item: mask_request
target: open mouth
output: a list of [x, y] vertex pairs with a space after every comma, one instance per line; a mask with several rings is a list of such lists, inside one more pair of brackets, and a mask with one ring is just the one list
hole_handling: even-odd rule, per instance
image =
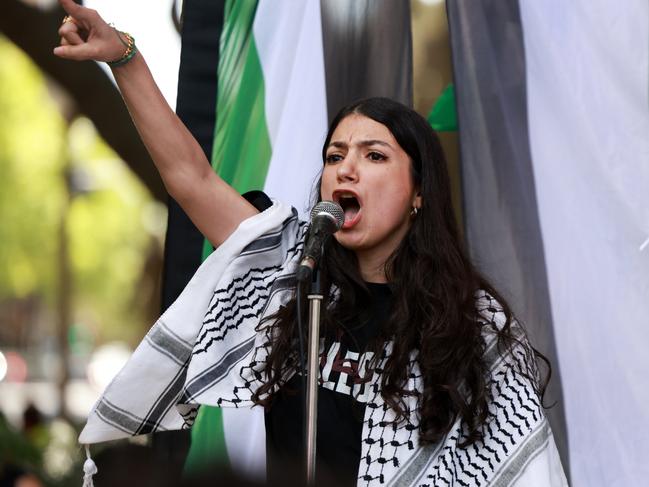
[[342, 192], [334, 192], [333, 199], [342, 207], [345, 218], [343, 228], [347, 228], [356, 223], [358, 219], [361, 208], [359, 200], [354, 193], [340, 191]]

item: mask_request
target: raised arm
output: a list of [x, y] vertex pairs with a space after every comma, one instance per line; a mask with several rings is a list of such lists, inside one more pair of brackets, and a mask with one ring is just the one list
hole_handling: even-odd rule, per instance
[[[130, 61], [112, 70], [122, 95], [137, 129], [155, 164], [169, 193], [181, 206], [197, 227], [213, 245], [218, 246], [230, 235], [243, 220], [257, 213], [256, 209], [213, 172], [200, 146], [166, 102], [155, 82], [142, 55], [138, 52]], [[70, 0], [59, 0], [62, 6], [71, 18], [60, 27], [61, 45], [54, 49], [54, 54], [62, 58], [74, 60], [116, 61], [124, 54], [126, 40], [117, 30], [105, 23], [96, 11], [81, 6]]]

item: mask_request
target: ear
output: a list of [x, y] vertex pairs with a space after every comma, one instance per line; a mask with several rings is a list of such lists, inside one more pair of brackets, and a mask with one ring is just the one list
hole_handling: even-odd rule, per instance
[[413, 200], [412, 207], [419, 209], [423, 208], [422, 207], [422, 199], [421, 192], [417, 190], [417, 191]]

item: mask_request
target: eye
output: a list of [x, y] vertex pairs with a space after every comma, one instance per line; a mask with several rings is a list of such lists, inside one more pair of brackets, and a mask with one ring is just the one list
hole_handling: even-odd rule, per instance
[[369, 152], [367, 156], [370, 160], [375, 161], [382, 161], [387, 159], [386, 156], [378, 152], [374, 151], [370, 152]]
[[325, 163], [330, 164], [332, 164], [341, 161], [343, 158], [340, 154], [336, 153], [331, 153], [326, 156]]

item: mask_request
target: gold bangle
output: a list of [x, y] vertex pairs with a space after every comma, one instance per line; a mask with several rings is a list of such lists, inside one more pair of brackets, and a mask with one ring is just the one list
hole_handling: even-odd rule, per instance
[[[108, 61], [107, 64], [112, 67], [117, 67], [125, 64], [132, 59], [137, 52], [137, 46], [136, 48], [134, 37], [127, 33], [119, 31], [115, 29], [116, 34], [126, 49], [122, 56], [118, 59], [114, 61]], [[123, 40], [122, 35], [126, 38], [126, 42]]]

